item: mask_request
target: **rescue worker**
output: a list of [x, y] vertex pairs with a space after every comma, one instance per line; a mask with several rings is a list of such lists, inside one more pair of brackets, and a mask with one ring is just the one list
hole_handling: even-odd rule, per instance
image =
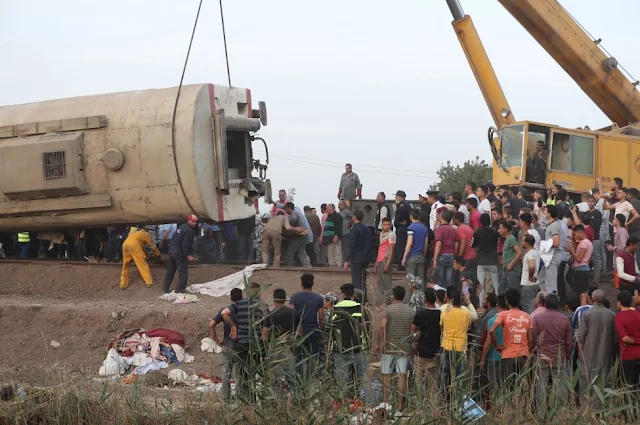
[[191, 255], [192, 253], [194, 238], [194, 229], [197, 225], [198, 221], [198, 217], [192, 214], [188, 216], [187, 223], [180, 226], [171, 239], [169, 250], [169, 256], [163, 284], [163, 293], [169, 293], [172, 282], [177, 270], [178, 273], [178, 284], [175, 290], [176, 293], [183, 293], [187, 287], [188, 271], [188, 262], [196, 263], [197, 259]]
[[121, 275], [120, 288], [123, 290], [129, 288], [129, 267], [132, 260], [134, 261], [139, 272], [147, 287], [153, 286], [153, 281], [149, 265], [147, 262], [147, 255], [144, 248], [147, 247], [152, 251], [154, 257], [160, 258], [161, 254], [153, 242], [151, 236], [144, 226], [136, 226], [138, 230], [130, 233], [123, 244], [123, 266]]
[[30, 236], [29, 232], [19, 232], [17, 235], [19, 247], [20, 247], [20, 253], [19, 258], [24, 259], [29, 258], [30, 248]]

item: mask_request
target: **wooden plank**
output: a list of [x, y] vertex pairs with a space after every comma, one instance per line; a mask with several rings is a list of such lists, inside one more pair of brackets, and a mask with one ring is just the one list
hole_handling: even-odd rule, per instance
[[111, 198], [109, 194], [104, 193], [102, 194], [92, 194], [43, 199], [9, 202], [0, 202], [0, 216], [20, 214], [27, 215], [31, 213], [67, 211], [73, 210], [93, 208], [104, 208], [111, 207], [112, 203]]

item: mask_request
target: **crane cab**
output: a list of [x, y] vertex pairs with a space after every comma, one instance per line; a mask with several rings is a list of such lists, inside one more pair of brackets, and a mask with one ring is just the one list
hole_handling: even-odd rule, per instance
[[[622, 177], [628, 186], [640, 187], [640, 137], [610, 132], [563, 128], [558, 126], [528, 121], [524, 121], [501, 127], [498, 147], [493, 145], [494, 158], [493, 183], [497, 185], [524, 186], [533, 190], [559, 184], [569, 192], [584, 193], [596, 186], [596, 178], [600, 178], [605, 188], [609, 186], [614, 177]], [[493, 144], [493, 136], [489, 140]]]

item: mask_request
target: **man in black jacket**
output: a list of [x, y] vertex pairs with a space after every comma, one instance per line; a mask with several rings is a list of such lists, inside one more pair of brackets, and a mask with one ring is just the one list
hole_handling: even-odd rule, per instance
[[167, 262], [167, 266], [164, 278], [163, 289], [164, 293], [169, 293], [172, 282], [177, 269], [178, 273], [178, 283], [175, 292], [180, 293], [184, 292], [187, 286], [188, 272], [188, 261], [193, 263], [197, 262], [196, 258], [191, 255], [194, 241], [194, 229], [197, 225], [198, 221], [198, 217], [194, 215], [190, 215], [187, 219], [187, 223], [180, 226], [174, 234], [171, 239], [169, 247], [169, 257]]
[[[344, 299], [333, 307], [333, 315], [331, 325], [331, 332], [336, 379], [340, 394], [343, 399], [349, 396], [359, 395], [359, 386], [364, 387], [366, 398], [371, 395], [371, 391], [367, 374], [367, 347], [369, 334], [368, 325], [371, 321], [368, 313], [359, 302], [354, 301], [355, 289], [353, 284], [347, 283], [340, 287]], [[355, 374], [355, 380], [349, 379], [349, 372], [353, 366]]]
[[351, 234], [350, 249], [348, 253], [347, 258], [344, 264], [346, 270], [351, 264], [352, 283], [356, 289], [364, 292], [364, 301], [366, 304], [366, 274], [370, 259], [372, 236], [371, 230], [366, 226], [361, 223], [364, 217], [364, 213], [360, 210], [357, 210], [353, 213], [354, 217], [354, 223], [352, 227]]

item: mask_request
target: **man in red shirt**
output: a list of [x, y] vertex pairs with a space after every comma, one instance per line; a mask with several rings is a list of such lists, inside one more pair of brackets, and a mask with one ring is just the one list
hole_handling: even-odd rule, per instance
[[618, 310], [620, 311], [615, 318], [615, 325], [619, 340], [620, 355], [624, 380], [627, 385], [636, 389], [640, 381], [640, 311], [636, 311], [632, 306], [632, 295], [626, 291], [621, 291], [618, 295]]
[[466, 201], [466, 205], [469, 212], [469, 224], [472, 229], [476, 230], [482, 227], [480, 220], [481, 214], [478, 210], [478, 202], [477, 198], [469, 196]]
[[[506, 300], [509, 309], [498, 314], [494, 323], [489, 331], [489, 335], [496, 350], [501, 353], [501, 364], [504, 374], [502, 378], [507, 379], [514, 374], [518, 375], [524, 370], [524, 366], [530, 354], [530, 350], [533, 346], [532, 331], [532, 323], [529, 315], [518, 308], [520, 301], [520, 294], [517, 289], [509, 288], [505, 293]], [[503, 329], [503, 345], [498, 344], [495, 332], [500, 325]], [[514, 385], [516, 379], [511, 379], [511, 385]]]
[[475, 248], [472, 246], [474, 231], [469, 225], [465, 224], [464, 220], [465, 216], [462, 212], [456, 212], [454, 215], [454, 225], [458, 227], [457, 232], [459, 243], [457, 255], [464, 257], [467, 269], [472, 270], [475, 276], [477, 266], [476, 260], [477, 254]]
[[446, 289], [451, 285], [451, 281], [453, 270], [453, 258], [459, 247], [458, 235], [456, 229], [450, 224], [452, 216], [452, 212], [447, 210], [440, 213], [440, 225], [435, 232], [435, 248], [434, 253], [433, 268], [438, 270], [439, 278], [439, 284]]

